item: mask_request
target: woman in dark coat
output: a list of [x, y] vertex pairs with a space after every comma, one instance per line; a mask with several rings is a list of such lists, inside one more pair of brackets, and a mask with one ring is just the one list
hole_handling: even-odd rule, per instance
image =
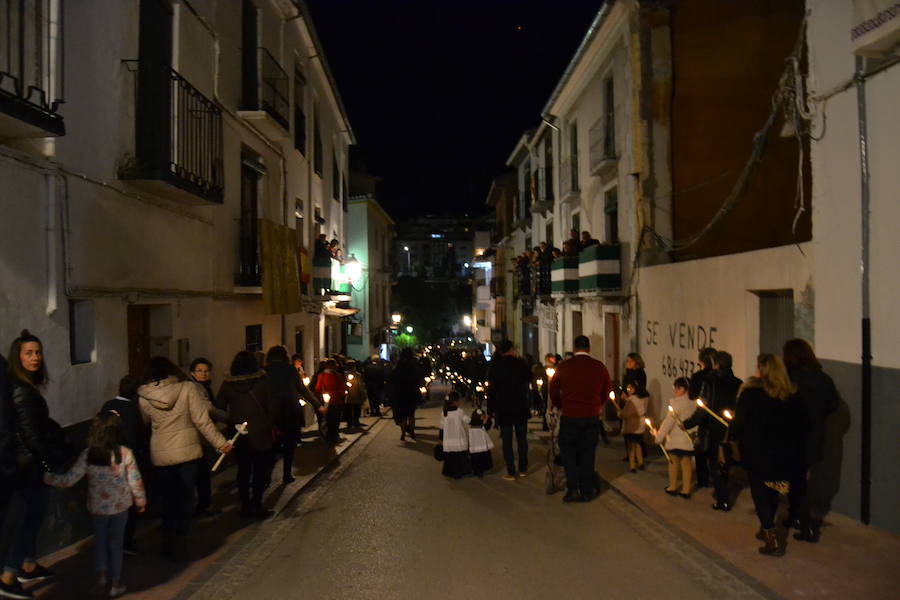
[[48, 380], [41, 341], [25, 329], [12, 343], [8, 359], [14, 424], [13, 440], [18, 468], [16, 486], [24, 498], [25, 512], [13, 538], [0, 581], [0, 590], [11, 597], [23, 593], [20, 583], [39, 581], [52, 577], [54, 573], [36, 562], [36, 540], [48, 506], [50, 488], [42, 481], [45, 470], [65, 470], [71, 448], [65, 443], [61, 428], [49, 415], [48, 405], [40, 390]]
[[739, 393], [735, 417], [730, 429], [730, 437], [738, 441], [742, 463], [748, 474], [751, 492], [761, 528], [756, 537], [766, 543], [759, 551], [763, 554], [778, 556], [784, 555], [784, 544], [776, 537], [775, 518], [780, 495], [786, 495], [805, 475], [804, 449], [807, 426], [805, 413], [780, 357], [769, 354], [760, 354], [757, 360], [757, 374], [745, 382]]
[[271, 413], [279, 433], [279, 447], [282, 457], [283, 484], [294, 482], [292, 467], [295, 449], [300, 438], [300, 431], [303, 425], [303, 415], [300, 400], [311, 403], [315, 409], [324, 413], [324, 407], [318, 399], [304, 384], [297, 369], [290, 363], [287, 351], [283, 346], [274, 346], [267, 351], [266, 380], [269, 388]]
[[273, 464], [272, 457], [273, 440], [272, 435], [274, 423], [269, 408], [269, 396], [266, 384], [266, 373], [260, 370], [254, 353], [240, 350], [233, 359], [229, 374], [220, 388], [216, 400], [217, 406], [228, 411], [231, 423], [236, 426], [246, 421], [248, 433], [238, 437], [235, 446], [238, 463], [237, 479], [241, 504], [241, 516], [265, 518], [270, 512], [263, 509], [262, 504], [264, 490], [269, 481]]
[[390, 375], [388, 383], [394, 416], [394, 420], [401, 429], [401, 441], [405, 441], [407, 433], [415, 441], [415, 412], [422, 398], [420, 388], [424, 386], [424, 377], [415, 359], [411, 348], [404, 348], [401, 352], [400, 359]]
[[[797, 387], [797, 393], [806, 412], [809, 428], [806, 438], [804, 458], [806, 462], [805, 468], [807, 472], [823, 461], [826, 423], [827, 417], [837, 409], [839, 398], [834, 382], [823, 370], [810, 344], [805, 340], [797, 338], [787, 341], [783, 347], [783, 358], [791, 380]], [[798, 529], [795, 539], [811, 542], [818, 541], [819, 532], [812, 527], [808, 498], [805, 487], [791, 489], [789, 519], [790, 525]], [[799, 483], [807, 484], [806, 477]]]

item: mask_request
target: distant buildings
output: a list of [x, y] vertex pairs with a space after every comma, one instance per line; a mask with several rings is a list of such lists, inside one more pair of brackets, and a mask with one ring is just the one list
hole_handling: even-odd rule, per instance
[[484, 227], [484, 218], [462, 217], [424, 216], [402, 220], [397, 223], [396, 258], [396, 267], [398, 276], [410, 276], [433, 280], [446, 280], [471, 277], [471, 260], [479, 249], [475, 247], [474, 240], [475, 231]]
[[[576, 335], [589, 336], [593, 352], [619, 381], [626, 352], [638, 351], [646, 361], [652, 417], [663, 414], [673, 379], [696, 371], [698, 350], [707, 344], [732, 352], [738, 377], [753, 376], [758, 352], [780, 353], [783, 342], [795, 336], [809, 339], [847, 402], [833, 418], [831, 448], [844, 448], [823, 467], [841, 484], [826, 492], [835, 509], [898, 532], [900, 522], [888, 499], [900, 496], [900, 483], [888, 473], [900, 459], [894, 439], [899, 423], [888, 391], [900, 384], [900, 355], [895, 344], [900, 328], [891, 300], [899, 294], [893, 272], [900, 246], [889, 230], [900, 214], [895, 201], [898, 124], [891, 107], [900, 95], [900, 67], [888, 48], [896, 48], [897, 24], [892, 11], [867, 13], [870, 3], [835, 3], [822, 0], [735, 4], [702, 0], [605, 2], [544, 108], [539, 125], [517, 140], [507, 161], [510, 171], [496, 179], [486, 202], [496, 210], [498, 242], [492, 268], [497, 285], [492, 288], [498, 327], [524, 352], [536, 356], [569, 350]], [[543, 242], [562, 249], [571, 229], [600, 242], [545, 264], [517, 266], [511, 260]]]

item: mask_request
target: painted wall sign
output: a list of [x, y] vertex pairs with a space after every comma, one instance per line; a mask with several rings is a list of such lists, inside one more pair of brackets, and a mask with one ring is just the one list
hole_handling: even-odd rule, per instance
[[718, 327], [716, 326], [680, 321], [665, 322], [656, 320], [646, 320], [644, 331], [644, 343], [646, 347], [654, 346], [659, 347], [663, 351], [659, 357], [661, 361], [661, 373], [670, 378], [689, 377], [700, 368], [696, 361], [697, 351], [703, 347], [715, 346]]

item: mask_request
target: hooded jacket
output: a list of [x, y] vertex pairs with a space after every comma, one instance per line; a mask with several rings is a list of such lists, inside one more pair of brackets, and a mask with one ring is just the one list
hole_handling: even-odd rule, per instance
[[239, 436], [237, 444], [248, 442], [254, 450], [263, 451], [270, 449], [273, 444], [272, 428], [275, 423], [270, 387], [267, 383], [265, 372], [259, 371], [253, 374], [240, 376], [227, 376], [221, 387], [215, 400], [218, 406], [228, 411], [231, 423], [235, 425], [245, 422], [249, 425], [247, 436]]
[[203, 454], [198, 432], [204, 436], [214, 448], [221, 448], [227, 441], [217, 430], [208, 413], [208, 406], [196, 383], [189, 381], [179, 381], [175, 376], [163, 380], [142, 385], [138, 390], [140, 410], [145, 421], [151, 423], [150, 455], [154, 466], [172, 466], [200, 458]]

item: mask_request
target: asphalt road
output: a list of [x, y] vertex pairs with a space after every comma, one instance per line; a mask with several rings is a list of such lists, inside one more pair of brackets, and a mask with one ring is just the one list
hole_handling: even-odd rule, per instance
[[440, 473], [440, 464], [432, 458], [432, 446], [438, 441], [438, 408], [420, 410], [417, 443], [400, 443], [398, 427], [386, 420], [375, 426], [279, 518], [262, 525], [182, 596], [198, 598], [247, 598], [258, 600], [294, 598], [340, 599], [473, 598], [583, 598], [628, 599], [653, 598], [718, 599], [772, 597], [738, 574], [726, 562], [708, 554], [641, 511], [610, 488], [589, 504], [563, 504], [561, 494], [547, 495], [543, 490], [545, 448], [537, 422], [532, 424], [529, 477], [513, 482], [503, 481], [499, 439], [495, 436], [494, 471], [482, 479], [446, 480]]

